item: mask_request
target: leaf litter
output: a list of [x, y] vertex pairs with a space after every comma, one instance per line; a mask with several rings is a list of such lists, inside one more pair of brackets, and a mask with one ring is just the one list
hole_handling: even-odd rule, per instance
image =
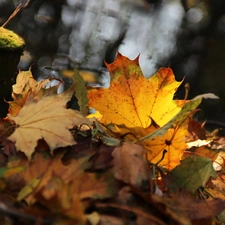
[[[16, 224], [83, 224], [102, 225], [135, 224], [140, 225], [145, 223], [157, 225], [174, 224], [211, 224], [225, 223], [225, 188], [223, 151], [224, 137], [208, 135], [204, 128], [204, 124], [199, 124], [191, 118], [203, 98], [216, 98], [210, 94], [203, 95], [191, 100], [174, 100], [175, 93], [181, 82], [177, 82], [170, 68], [161, 68], [155, 75], [148, 79], [143, 76], [137, 58], [133, 61], [119, 54], [113, 64], [106, 64], [111, 75], [111, 85], [108, 89], [87, 87], [76, 69], [71, 78], [74, 84], [67, 90], [60, 94], [56, 93], [59, 85], [47, 88], [50, 78], [37, 82], [33, 77], [31, 71], [20, 71], [12, 92], [13, 101], [9, 102], [9, 112], [6, 118], [1, 119], [0, 130], [2, 148], [0, 154], [0, 213], [2, 224], [13, 224], [16, 219]], [[78, 99], [79, 111], [68, 108], [68, 103], [72, 97]], [[87, 116], [88, 106], [96, 109], [98, 113]], [[204, 146], [193, 146], [194, 141], [206, 141]], [[220, 164], [220, 169], [215, 170], [214, 163]], [[92, 119], [97, 115], [98, 120]]]

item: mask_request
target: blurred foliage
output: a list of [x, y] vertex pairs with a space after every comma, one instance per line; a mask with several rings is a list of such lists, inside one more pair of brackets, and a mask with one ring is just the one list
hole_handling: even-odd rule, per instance
[[[200, 119], [216, 120], [225, 122], [224, 114], [225, 110], [224, 70], [225, 50], [225, 0], [211, 0], [141, 0], [137, 1], [131, 0], [100, 0], [77, 1], [67, 0], [31, 0], [29, 6], [18, 14], [7, 27], [15, 31], [25, 39], [26, 49], [18, 67], [27, 69], [34, 64], [33, 69], [34, 75], [44, 77], [49, 75], [42, 68], [47, 66], [53, 68], [51, 76], [60, 76], [57, 71], [63, 69], [70, 69], [74, 66], [97, 70], [104, 65], [104, 59], [111, 63], [117, 50], [131, 58], [141, 53], [141, 64], [145, 75], [149, 76], [153, 74], [162, 66], [171, 66], [179, 81], [185, 76], [185, 83], [190, 83], [189, 98], [207, 92], [212, 92], [221, 97], [219, 101], [203, 105], [205, 115], [199, 114]], [[21, 1], [4, 0], [0, 2], [0, 22], [2, 25], [15, 8]], [[185, 95], [183, 85], [178, 91], [176, 98], [181, 98]]]

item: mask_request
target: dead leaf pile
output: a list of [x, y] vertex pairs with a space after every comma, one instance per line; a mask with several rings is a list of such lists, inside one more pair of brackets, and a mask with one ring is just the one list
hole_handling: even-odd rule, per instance
[[[113, 64], [106, 64], [111, 76], [111, 83], [109, 88], [100, 88], [86, 87], [85, 82], [76, 70], [71, 78], [73, 85], [62, 93], [57, 93], [59, 85], [46, 87], [53, 78], [46, 79], [38, 82], [33, 77], [31, 71], [20, 71], [12, 94], [13, 101], [9, 102], [9, 113], [0, 123], [0, 138], [2, 147], [0, 153], [0, 210], [1, 224], [43, 224], [68, 225], [81, 224], [102, 225], [151, 224], [155, 225], [176, 224], [186, 225], [197, 224], [214, 224], [225, 223], [225, 217], [224, 138], [205, 132], [204, 124], [193, 120], [192, 117], [203, 97], [215, 97], [211, 95], [203, 95], [191, 100], [176, 100], [175, 95], [177, 89], [183, 81], [176, 81], [171, 68], [162, 68], [153, 76], [147, 79], [143, 75], [137, 58], [133, 61], [119, 54]], [[80, 108], [79, 112], [67, 107], [72, 99], [76, 99]], [[93, 108], [98, 112], [87, 116], [89, 108]]]

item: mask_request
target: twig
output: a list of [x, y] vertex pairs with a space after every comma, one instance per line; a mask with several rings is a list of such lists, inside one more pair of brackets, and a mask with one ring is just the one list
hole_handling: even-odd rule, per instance
[[24, 6], [23, 5], [21, 2], [14, 11], [7, 20], [2, 26], [3, 27], [4, 27], [18, 14], [22, 8], [25, 8], [29, 5], [30, 1], [31, 0], [27, 0]]
[[7, 20], [2, 26], [3, 27], [5, 27], [11, 20], [11, 19], [15, 17], [21, 9], [23, 7], [21, 3], [20, 3], [14, 11]]
[[30, 1], [31, 0], [27, 0], [24, 6], [22, 7], [25, 8], [29, 5]]

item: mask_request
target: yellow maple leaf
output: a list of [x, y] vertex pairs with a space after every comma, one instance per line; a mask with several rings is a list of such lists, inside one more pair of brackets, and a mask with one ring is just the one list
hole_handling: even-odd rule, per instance
[[12, 115], [8, 114], [9, 119], [15, 121], [16, 127], [14, 133], [7, 138], [15, 143], [17, 150], [24, 152], [29, 159], [34, 151], [36, 146], [39, 139], [44, 139], [49, 146], [51, 150], [53, 150], [59, 147], [63, 147], [75, 144], [74, 138], [68, 129], [72, 127], [81, 123], [88, 123], [88, 120], [83, 117], [75, 111], [71, 109], [66, 109], [66, 103], [70, 100], [73, 93], [73, 87], [58, 95], [57, 94], [44, 97], [37, 102], [27, 101], [17, 116], [13, 117]]
[[[179, 164], [183, 153], [187, 148], [185, 138], [188, 133], [187, 125], [188, 119], [192, 113], [188, 114], [186, 110], [189, 106], [184, 109], [184, 105], [191, 101], [181, 100], [173, 100], [174, 95], [181, 82], [177, 82], [171, 69], [169, 68], [162, 68], [154, 75], [148, 79], [144, 77], [138, 62], [138, 58], [131, 60], [119, 54], [112, 64], [106, 64], [111, 75], [111, 83], [109, 89], [97, 88], [93, 88], [88, 91], [89, 105], [99, 111], [102, 116], [99, 122], [109, 125], [109, 129], [116, 133], [115, 137], [119, 136], [142, 145], [150, 151], [147, 154], [147, 159], [153, 163], [156, 163], [169, 169], [173, 168]], [[155, 135], [153, 139], [150, 134], [156, 132], [159, 127], [163, 128], [167, 123], [168, 126], [161, 135]], [[182, 119], [180, 116], [181, 108], [183, 110]], [[176, 116], [179, 115], [179, 119], [176, 124]], [[192, 111], [196, 107], [191, 107]], [[173, 120], [175, 122], [168, 122]]]
[[106, 89], [100, 88], [93, 88], [88, 91], [89, 105], [99, 111], [102, 116], [100, 122], [107, 124], [111, 123], [119, 125], [123, 124], [128, 127], [137, 127], [137, 126], [145, 128], [151, 124], [151, 117], [160, 126], [164, 125], [179, 112], [186, 101], [173, 100], [174, 94], [181, 83], [176, 81], [172, 71], [170, 68], [162, 68], [153, 76], [148, 79], [144, 77], [138, 62], [139, 58], [131, 60], [118, 53], [118, 56], [112, 64], [106, 64], [111, 76], [111, 82], [110, 87]]
[[153, 163], [166, 168], [170, 170], [179, 165], [184, 151], [187, 149], [187, 145], [185, 141], [185, 137], [188, 133], [186, 127], [180, 127], [179, 129], [177, 128], [172, 128], [167, 131], [164, 135], [150, 139], [146, 141], [145, 145], [150, 151], [147, 155], [147, 159]]

